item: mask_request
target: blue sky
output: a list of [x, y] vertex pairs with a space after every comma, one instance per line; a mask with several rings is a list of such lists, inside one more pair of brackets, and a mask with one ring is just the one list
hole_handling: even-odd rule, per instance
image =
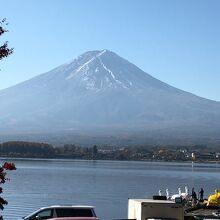
[[9, 32], [0, 38], [0, 43], [8, 40], [10, 46], [15, 48], [12, 56], [0, 62], [0, 90], [37, 75], [48, 71], [53, 68], [69, 61], [88, 50], [109, 49], [133, 63], [149, 74], [173, 86], [207, 98], [220, 101], [220, 7], [220, 0], [179, 0], [18, 0], [0, 0], [1, 8], [1, 18], [6, 17], [9, 23]]

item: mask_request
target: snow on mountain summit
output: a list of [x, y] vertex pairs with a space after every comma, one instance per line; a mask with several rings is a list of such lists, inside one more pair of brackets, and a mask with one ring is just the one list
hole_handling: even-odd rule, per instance
[[115, 54], [105, 49], [106, 50], [87, 52], [80, 56], [76, 59], [69, 65], [73, 67], [70, 73], [65, 79], [68, 80], [77, 80], [81, 83], [85, 85], [87, 89], [96, 90], [107, 88], [120, 88], [128, 89], [132, 86], [132, 82], [127, 79], [126, 80], [122, 78], [122, 70], [118, 69], [111, 68], [111, 62], [118, 56]]
[[89, 51], [82, 54], [72, 61], [68, 63], [62, 65], [46, 73], [42, 74], [27, 81], [17, 86], [29, 86], [31, 81], [31, 86], [40, 89], [44, 88], [44, 89], [48, 90], [48, 88], [55, 86], [58, 91], [64, 88], [67, 90], [78, 91], [80, 90], [82, 92], [86, 90], [92, 90], [90, 91], [100, 92], [104, 90], [118, 89], [125, 90], [142, 90], [154, 88], [169, 90], [173, 88], [172, 87], [154, 78], [148, 74], [141, 70], [136, 66], [128, 61], [119, 56], [115, 53], [106, 49], [102, 50]]

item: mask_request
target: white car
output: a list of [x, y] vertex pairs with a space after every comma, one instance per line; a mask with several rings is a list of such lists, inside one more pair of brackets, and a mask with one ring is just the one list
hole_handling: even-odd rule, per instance
[[64, 219], [68, 220], [72, 219], [77, 220], [98, 220], [98, 218], [96, 216], [94, 209], [94, 207], [90, 206], [52, 206], [48, 207], [45, 207], [38, 210], [26, 216], [19, 220], [39, 220], [56, 219], [60, 219], [64, 220]]

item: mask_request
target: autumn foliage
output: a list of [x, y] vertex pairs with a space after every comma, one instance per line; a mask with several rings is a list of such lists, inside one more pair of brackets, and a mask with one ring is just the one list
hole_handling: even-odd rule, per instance
[[[6, 170], [16, 170], [15, 164], [14, 163], [6, 162], [1, 166], [0, 167], [0, 184], [4, 184], [7, 180], [10, 180], [6, 177], [7, 173]], [[0, 209], [3, 210], [5, 205], [9, 204], [8, 203], [5, 199], [0, 196]], [[3, 191], [3, 189], [1, 186], [0, 189], [0, 195]], [[4, 217], [0, 216], [0, 220], [3, 220], [3, 218]]]
[[[6, 170], [15, 170], [16, 168], [14, 163], [6, 162], [1, 166], [0, 167], [0, 184], [4, 184], [7, 180], [10, 180], [5, 176], [7, 175]], [[0, 45], [0, 60], [8, 56], [12, 53], [13, 53], [13, 49], [9, 48], [8, 47], [8, 42], [4, 42], [3, 45]], [[6, 32], [8, 32], [8, 30], [4, 27], [8, 25], [8, 24], [6, 21], [6, 19], [4, 19], [0, 21], [0, 36], [1, 36]], [[9, 204], [8, 203], [7, 201], [0, 196], [0, 209], [3, 210], [5, 205]], [[1, 186], [0, 189], [0, 195], [3, 191], [3, 189]], [[0, 216], [0, 220], [3, 220], [3, 218], [4, 217]]]

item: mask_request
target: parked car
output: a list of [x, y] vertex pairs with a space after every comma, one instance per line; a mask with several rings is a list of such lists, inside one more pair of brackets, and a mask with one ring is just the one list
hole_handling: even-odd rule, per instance
[[48, 220], [46, 219], [55, 220], [98, 220], [94, 210], [94, 207], [90, 206], [52, 206], [48, 207], [45, 207], [38, 210], [22, 218], [22, 220]]

